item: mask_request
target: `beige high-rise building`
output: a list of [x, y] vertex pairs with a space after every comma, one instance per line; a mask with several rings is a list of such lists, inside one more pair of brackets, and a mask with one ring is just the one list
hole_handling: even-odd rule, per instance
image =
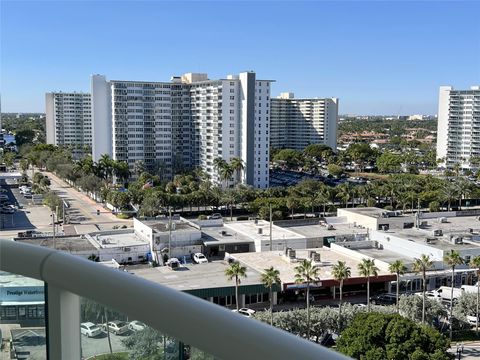
[[335, 150], [337, 143], [337, 132], [338, 102], [338, 98], [308, 98], [296, 99], [293, 93], [282, 93], [278, 98], [272, 98], [271, 105], [271, 142], [270, 144], [272, 148], [290, 148], [298, 150], [302, 150], [310, 144], [323, 144], [328, 146]]

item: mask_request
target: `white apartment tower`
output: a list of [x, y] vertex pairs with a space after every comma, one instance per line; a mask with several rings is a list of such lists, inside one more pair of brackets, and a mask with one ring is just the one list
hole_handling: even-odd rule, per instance
[[441, 159], [441, 166], [452, 168], [458, 163], [462, 169], [476, 168], [480, 167], [478, 163], [472, 164], [470, 160], [474, 157], [476, 158], [480, 157], [480, 86], [472, 86], [470, 90], [455, 90], [450, 86], [441, 86], [439, 93], [438, 128], [437, 129], [437, 159]]
[[235, 179], [225, 182], [221, 180], [214, 166], [214, 160], [219, 157], [228, 162], [232, 157], [240, 157], [244, 162], [245, 168], [241, 175], [241, 182], [260, 188], [268, 187], [269, 179], [269, 158], [270, 80], [257, 80], [254, 72], [248, 72], [233, 76], [229, 76], [225, 79], [209, 80], [206, 74], [197, 74], [189, 73], [179, 77], [173, 77], [170, 82], [148, 82], [108, 80], [103, 75], [92, 75], [93, 159], [97, 160], [105, 153], [115, 159], [127, 161], [132, 171], [136, 161], [143, 161], [148, 168], [170, 177], [179, 169], [199, 166], [218, 184], [232, 185]]
[[91, 107], [91, 95], [87, 93], [73, 93], [53, 92], [51, 93], [46, 93], [46, 139], [47, 143], [59, 146], [71, 146], [74, 153], [82, 154], [86, 147], [90, 148], [92, 144], [92, 130]]
[[337, 145], [337, 132], [338, 102], [338, 98], [309, 98], [295, 99], [293, 93], [283, 93], [278, 97], [271, 100], [271, 144], [272, 148], [289, 148], [298, 150], [302, 150], [310, 144], [323, 144], [328, 146], [335, 150]]

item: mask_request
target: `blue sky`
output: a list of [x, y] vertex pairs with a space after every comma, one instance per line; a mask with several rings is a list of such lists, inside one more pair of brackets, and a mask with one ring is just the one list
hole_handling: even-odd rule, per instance
[[436, 114], [437, 108], [438, 86], [445, 85], [463, 88], [480, 83], [480, 1], [422, 1], [390, 2], [386, 1], [294, 2], [281, 1], [249, 2], [218, 1], [214, 2], [108, 1], [11, 1], [1, 0], [1, 84], [3, 112], [44, 112], [44, 93], [48, 91], [89, 91], [90, 75], [94, 73], [104, 74], [110, 79], [168, 81], [171, 76], [189, 72], [207, 72], [212, 79], [247, 70], [255, 70], [259, 78], [277, 80], [272, 89], [272, 97], [284, 91], [292, 91], [299, 97], [340, 97], [340, 113], [371, 114], [408, 114], [419, 113]]

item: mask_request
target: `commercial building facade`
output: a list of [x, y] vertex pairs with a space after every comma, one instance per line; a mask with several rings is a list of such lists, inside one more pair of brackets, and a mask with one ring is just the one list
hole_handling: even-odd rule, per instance
[[441, 166], [448, 168], [452, 168], [458, 164], [464, 169], [479, 168], [478, 158], [480, 157], [480, 86], [472, 86], [470, 90], [455, 90], [450, 86], [441, 86], [439, 93], [438, 128], [437, 135], [437, 159], [441, 159]]
[[[261, 188], [268, 187], [269, 167], [270, 80], [257, 80], [254, 72], [246, 72], [234, 76], [230, 75], [226, 79], [208, 80], [207, 74], [197, 74], [189, 73], [179, 77], [173, 77], [170, 82], [147, 82], [108, 80], [102, 75], [92, 75], [92, 109], [94, 138], [92, 148], [93, 160], [98, 160], [104, 153], [116, 160], [126, 161], [133, 172], [136, 161], [142, 161], [148, 169], [160, 173], [167, 178], [172, 176], [178, 169], [200, 167], [216, 183], [228, 186], [238, 181], [242, 183]], [[246, 166], [237, 179], [221, 179], [214, 165], [214, 160], [219, 157], [228, 162], [235, 157], [241, 158]]]
[[276, 148], [289, 148], [298, 150], [302, 150], [310, 144], [323, 144], [328, 146], [335, 150], [337, 143], [338, 98], [321, 98], [295, 99], [293, 93], [283, 93], [278, 97], [271, 100], [271, 147]]
[[91, 95], [87, 93], [76, 93], [52, 92], [46, 94], [46, 139], [47, 143], [59, 146], [68, 146], [72, 147], [73, 154], [81, 154], [85, 152], [89, 152], [92, 144], [92, 129], [91, 106]]

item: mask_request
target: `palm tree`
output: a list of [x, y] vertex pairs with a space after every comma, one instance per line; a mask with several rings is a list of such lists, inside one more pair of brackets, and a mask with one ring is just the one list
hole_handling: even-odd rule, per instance
[[127, 162], [123, 161], [113, 161], [113, 172], [117, 180], [121, 180], [123, 182], [127, 181], [130, 175], [129, 167]]
[[312, 264], [311, 260], [304, 259], [299, 265], [295, 267], [295, 282], [298, 284], [306, 284], [306, 294], [307, 316], [307, 339], [310, 339], [310, 284], [315, 283], [319, 281], [319, 269]]
[[428, 255], [422, 254], [420, 258], [415, 258], [414, 261], [413, 266], [413, 270], [418, 273], [419, 272], [423, 273], [422, 274], [422, 290], [423, 294], [422, 315], [422, 323], [425, 323], [425, 306], [426, 278], [426, 271], [433, 267], [433, 262], [431, 259]]
[[400, 279], [400, 275], [403, 275], [406, 271], [407, 269], [402, 260], [397, 260], [395, 261], [389, 265], [389, 270], [392, 274], [395, 273], [397, 281], [396, 286], [396, 304], [397, 314], [399, 310], [399, 297]]
[[261, 276], [261, 280], [265, 287], [269, 289], [270, 305], [270, 314], [271, 316], [270, 323], [273, 327], [273, 285], [280, 283], [281, 281], [279, 276], [280, 272], [272, 266], [270, 268], [263, 270], [265, 271]]
[[103, 154], [99, 160], [98, 162], [98, 166], [99, 166], [102, 178], [108, 182], [111, 177], [113, 173], [113, 161], [108, 154]]
[[366, 277], [367, 279], [367, 307], [368, 313], [370, 310], [370, 277], [373, 276], [378, 276], [378, 272], [379, 270], [375, 265], [375, 263], [373, 259], [362, 259], [362, 262], [358, 264], [358, 268], [360, 275]]
[[476, 331], [478, 335], [478, 326], [479, 310], [480, 290], [480, 255], [472, 259], [470, 263], [470, 267], [475, 268], [476, 268], [477, 276], [477, 285], [476, 283], [477, 288], [476, 309], [476, 319], [477, 317], [476, 326]]
[[345, 204], [345, 208], [349, 207], [348, 206], [348, 200], [350, 200], [351, 196], [351, 188], [349, 184], [348, 183], [344, 183], [336, 187], [337, 193], [336, 191], [336, 196], [339, 200], [344, 202]]
[[225, 186], [228, 186], [228, 182], [232, 176], [233, 174], [233, 170], [230, 165], [226, 164], [222, 169], [221, 167], [219, 174], [221, 179], [224, 183]]
[[239, 293], [238, 295], [239, 286], [241, 282], [241, 278], [245, 278], [247, 277], [246, 272], [247, 269], [239, 263], [238, 262], [234, 262], [230, 264], [230, 265], [225, 271], [225, 276], [226, 274], [228, 280], [236, 279], [235, 280], [235, 290], [236, 302], [236, 306], [237, 312], [239, 309]]
[[339, 326], [340, 328], [341, 320], [342, 301], [343, 295], [343, 288], [344, 280], [348, 279], [351, 275], [351, 268], [345, 265], [347, 264], [343, 261], [338, 261], [338, 263], [332, 266], [332, 274], [335, 280], [339, 282], [340, 296], [339, 301], [340, 299], [339, 306]]
[[451, 289], [450, 310], [450, 339], [452, 339], [452, 334], [453, 306], [453, 295], [454, 285], [455, 267], [464, 263], [464, 261], [459, 252], [452, 249], [450, 253], [445, 255], [444, 256], [444, 262], [448, 264], [448, 266], [452, 269], [451, 282]]
[[238, 157], [234, 157], [230, 159], [230, 166], [235, 173], [235, 177], [236, 183], [239, 183], [240, 181], [240, 177], [241, 171], [245, 168], [244, 163], [242, 159]]

